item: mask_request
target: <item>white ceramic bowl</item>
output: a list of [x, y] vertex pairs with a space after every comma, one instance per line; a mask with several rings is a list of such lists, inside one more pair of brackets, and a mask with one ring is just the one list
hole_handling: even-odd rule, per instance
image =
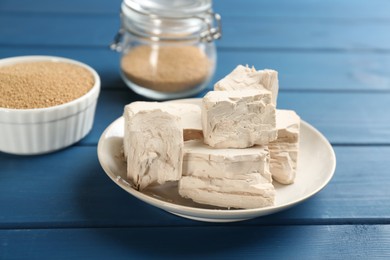
[[74, 64], [85, 68], [93, 75], [95, 82], [93, 87], [84, 95], [67, 103], [51, 107], [34, 109], [16, 109], [0, 108], [0, 151], [13, 154], [26, 155], [31, 155], [51, 152], [71, 145], [77, 142], [87, 135], [92, 128], [97, 101], [100, 90], [100, 78], [96, 71], [87, 65], [77, 61], [60, 57], [48, 56], [21, 56], [0, 60], [0, 67], [3, 66], [26, 62], [43, 61], [64, 62]]

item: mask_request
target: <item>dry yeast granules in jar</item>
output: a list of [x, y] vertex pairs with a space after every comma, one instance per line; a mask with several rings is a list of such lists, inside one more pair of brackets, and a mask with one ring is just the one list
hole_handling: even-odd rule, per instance
[[211, 62], [202, 50], [194, 46], [155, 46], [154, 48], [148, 45], [142, 45], [134, 48], [121, 58], [121, 68], [126, 78], [138, 85], [147, 87], [154, 90], [164, 92], [178, 92], [187, 90], [195, 87], [202, 83], [208, 78], [211, 64]]
[[29, 109], [51, 107], [69, 102], [82, 96], [88, 92], [93, 86], [95, 82], [93, 76], [89, 71], [82, 67], [77, 65], [64, 62], [41, 61], [43, 62], [28, 62], [0, 67], [0, 107], [4, 108], [19, 109]]
[[129, 88], [141, 95], [158, 100], [185, 97], [198, 93], [206, 87], [214, 74], [216, 62], [216, 51], [214, 40], [221, 38], [221, 31], [220, 16], [212, 11], [212, 0], [187, 0], [165, 1], [151, 0], [147, 1], [141, 0], [123, 0], [121, 8], [121, 27], [111, 48], [122, 53], [120, 64], [122, 78]]

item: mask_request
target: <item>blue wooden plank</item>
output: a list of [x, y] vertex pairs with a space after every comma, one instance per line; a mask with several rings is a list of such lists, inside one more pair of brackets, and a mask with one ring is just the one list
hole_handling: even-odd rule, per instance
[[[241, 1], [239, 5], [235, 0], [226, 0], [222, 1], [213, 1], [214, 10], [220, 13], [223, 17], [249, 17], [247, 16], [262, 18], [274, 17], [283, 18], [291, 18], [300, 17], [320, 19], [328, 18], [345, 20], [350, 19], [389, 19], [390, 3], [385, 0], [358, 1], [354, 0], [348, 0], [340, 1], [336, 0], [328, 1], [321, 1], [301, 0], [292, 2], [287, 0], [271, 1], [245, 0]], [[9, 0], [2, 0], [0, 3], [0, 12], [10, 12], [19, 13], [23, 12], [50, 13], [104, 13], [117, 14], [120, 6], [121, 0], [103, 0], [99, 1], [87, 0], [52, 1], [48, 0], [38, 0], [34, 1], [24, 0], [15, 1]]]
[[55, 14], [43, 15], [36, 13], [18, 14], [6, 13], [0, 15], [0, 45], [23, 45], [27, 48], [32, 45], [44, 47], [53, 45], [60, 46], [92, 46], [107, 46], [111, 41], [118, 30], [120, 22], [119, 16], [100, 14], [102, 15], [68, 14]]
[[254, 19], [250, 17], [245, 17], [238, 19], [224, 19], [224, 35], [218, 46], [226, 47], [245, 48], [255, 48], [271, 50], [302, 50], [306, 49], [313, 50], [336, 51], [358, 51], [367, 50], [384, 51], [388, 50], [390, 43], [390, 36], [384, 32], [390, 31], [390, 23], [386, 21], [355, 21], [345, 22], [337, 20], [305, 19], [294, 18], [288, 19], [271, 18], [267, 19]]
[[283, 108], [296, 110], [299, 115], [318, 129], [334, 144], [389, 144], [390, 136], [390, 117], [383, 116], [384, 111], [390, 111], [390, 93], [306, 93], [302, 92], [286, 93], [281, 92], [279, 96], [278, 107]]
[[341, 226], [281, 226], [259, 227], [254, 226], [246, 227], [223, 226], [213, 227], [190, 227], [174, 228], [170, 227], [158, 228], [151, 227], [145, 228], [93, 229], [19, 230], [0, 230], [0, 258], [7, 259], [157, 259], [161, 258], [168, 259], [324, 259], [366, 259], [381, 258], [385, 259], [390, 257], [390, 227], [386, 225], [343, 225]]
[[101, 226], [122, 225], [126, 223], [133, 225], [143, 225], [147, 224], [158, 225], [161, 221], [167, 224], [179, 218], [146, 205], [120, 189], [105, 175], [98, 162], [96, 147], [73, 147], [51, 154], [39, 156], [25, 156], [21, 157], [0, 153], [0, 195], [1, 212], [0, 217], [0, 227], [41, 227], [94, 226]]
[[240, 4], [233, 0], [226, 0], [222, 1], [214, 1], [214, 10], [225, 16], [245, 17], [252, 16], [250, 17], [267, 18], [271, 17], [284, 18], [308, 18], [321, 19], [325, 18], [330, 19], [340, 19], [344, 20], [353, 19], [389, 19], [390, 3], [385, 0], [363, 1], [365, 0], [346, 0], [340, 1], [336, 0], [322, 1], [303, 0], [293, 1], [286, 0], [270, 1], [246, 0], [240, 2]]
[[[390, 111], [390, 93], [371, 93], [367, 92], [357, 93], [343, 92], [339, 93], [327, 92], [301, 92], [280, 92], [278, 99], [278, 107], [281, 108], [296, 110], [299, 115], [305, 120], [317, 128], [334, 144], [389, 144], [390, 136], [390, 117], [383, 117], [383, 111]], [[124, 106], [129, 103], [138, 100], [146, 100], [129, 90], [124, 89], [125, 90], [107, 91], [102, 91], [97, 108], [96, 120], [92, 132], [80, 143], [89, 145], [96, 144], [101, 134], [108, 125], [117, 118], [122, 115]]]
[[[108, 178], [99, 165], [96, 153], [96, 147], [79, 147], [75, 146], [52, 154], [37, 156], [16, 156], [0, 153], [0, 228], [38, 228], [69, 227], [86, 227], [179, 226], [183, 225], [194, 226], [204, 226], [209, 224], [183, 219], [148, 205], [136, 199], [121, 189]], [[375, 224], [389, 223], [390, 215], [390, 192], [388, 185], [390, 178], [388, 174], [390, 147], [335, 147], [338, 163], [335, 175], [329, 185], [317, 195], [305, 202], [286, 211], [240, 223], [235, 225], [324, 224], [362, 224], [366, 223]]]
[[11, 0], [2, 0], [0, 3], [0, 12], [9, 13], [42, 13], [72, 13], [72, 14], [76, 13], [95, 14], [108, 13], [115, 14], [119, 13], [120, 5], [123, 0], [102, 0], [98, 1], [94, 0], [76, 0], [64, 1], [42, 0], [37, 0], [33, 1], [27, 0], [21, 0], [16, 2]]
[[[388, 33], [390, 26], [390, 22], [386, 20], [360, 21], [348, 21], [299, 18], [283, 19], [275, 18], [261, 19], [250, 17], [242, 17], [238, 19], [234, 17], [225, 17], [223, 24], [224, 37], [217, 44], [225, 48], [253, 48], [269, 50], [281, 49], [286, 50], [305, 50], [350, 51], [389, 51], [390, 37]], [[27, 14], [6, 14], [0, 16], [1, 31], [0, 38], [0, 45], [55, 46], [106, 46], [118, 29], [119, 25], [119, 19], [117, 15], [56, 14], [54, 20], [52, 15], [43, 15], [35, 13]]]
[[280, 91], [291, 90], [331, 90], [335, 91], [354, 90], [390, 90], [390, 56], [386, 53], [325, 52], [309, 52], [291, 51], [287, 52], [281, 51], [260, 51], [252, 50], [248, 51], [230, 50], [220, 48], [218, 52], [218, 65], [216, 74], [213, 82], [223, 77], [239, 64], [243, 64], [254, 65], [257, 69], [270, 68], [277, 70], [279, 73]]
[[[289, 52], [267, 51], [241, 51], [219, 48], [216, 74], [210, 85], [225, 76], [239, 64], [244, 64], [252, 65], [259, 69], [270, 68], [279, 70], [280, 91], [291, 90], [308, 90], [313, 91], [317, 90], [348, 91], [358, 90], [373, 91], [378, 91], [390, 90], [390, 53], [362, 53], [338, 52], [334, 53], [314, 52]], [[18, 46], [20, 47], [0, 47], [0, 58], [25, 55], [52, 55], [65, 57], [82, 61], [96, 69], [102, 79], [102, 88], [124, 88], [125, 86], [119, 75], [119, 54], [110, 50], [108, 46], [94, 48], [82, 47], [78, 48], [56, 47], [39, 47], [29, 48]]]

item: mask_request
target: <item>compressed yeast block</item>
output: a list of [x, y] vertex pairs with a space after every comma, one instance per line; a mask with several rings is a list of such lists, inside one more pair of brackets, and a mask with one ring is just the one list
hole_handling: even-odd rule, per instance
[[[129, 122], [133, 116], [140, 111], [157, 109], [171, 114], [180, 117], [180, 124], [183, 131], [183, 140], [186, 141], [186, 140], [203, 139], [203, 135], [201, 119], [201, 109], [198, 105], [187, 103], [176, 103], [154, 102], [137, 101], [125, 106], [124, 111], [124, 118], [126, 122]], [[126, 129], [127, 125], [125, 124], [124, 152], [124, 155], [127, 156], [127, 149], [130, 145], [126, 133]]]
[[267, 144], [277, 138], [275, 111], [275, 107], [271, 102], [271, 92], [264, 90], [253, 90], [231, 91], [211, 91], [206, 94], [202, 102], [202, 121], [204, 142], [209, 145], [216, 148], [244, 148], [259, 145]]
[[272, 181], [269, 167], [270, 159], [269, 151], [267, 146], [255, 146], [244, 149], [213, 148], [205, 144], [199, 140], [193, 140], [184, 142], [183, 169], [183, 176], [194, 176], [202, 178], [216, 178], [239, 179], [245, 179], [247, 174], [258, 173], [268, 182]]
[[179, 194], [183, 197], [191, 199], [198, 203], [229, 208], [256, 208], [274, 205], [275, 191], [269, 169], [269, 152], [266, 147], [258, 146], [245, 149], [218, 149], [207, 146], [200, 141], [190, 141], [185, 143], [183, 165], [183, 176], [179, 182]]
[[270, 162], [270, 168], [273, 179], [278, 182], [284, 184], [290, 184], [294, 182], [296, 174], [298, 159], [299, 147], [300, 125], [300, 117], [292, 110], [278, 110], [276, 112], [276, 126], [278, 133], [278, 138], [268, 145], [270, 152], [271, 159]]
[[274, 205], [275, 191], [274, 186], [270, 183], [263, 183], [258, 180], [262, 178], [257, 174], [252, 174], [245, 180], [238, 179], [240, 180], [218, 179], [219, 178], [212, 179], [206, 179], [190, 176], [184, 176], [179, 182], [179, 194], [185, 198], [189, 198], [198, 203], [220, 207], [229, 208], [242, 208], [244, 209], [265, 207]]
[[127, 167], [127, 176], [132, 182], [137, 189], [141, 190], [154, 183], [162, 184], [168, 181], [176, 181], [180, 179], [182, 175], [183, 148], [184, 144], [183, 137], [183, 131], [180, 117], [167, 111], [165, 103], [156, 103], [149, 106], [145, 104], [138, 104], [143, 102], [136, 102], [126, 106], [124, 114], [125, 124], [124, 141], [124, 145], [126, 149]]
[[247, 66], [238, 65], [232, 72], [219, 81], [214, 85], [214, 90], [219, 91], [241, 90], [250, 89], [262, 89], [271, 91], [272, 95], [272, 103], [276, 106], [279, 87], [278, 76], [278, 72], [272, 69], [256, 70], [254, 67], [250, 68]]

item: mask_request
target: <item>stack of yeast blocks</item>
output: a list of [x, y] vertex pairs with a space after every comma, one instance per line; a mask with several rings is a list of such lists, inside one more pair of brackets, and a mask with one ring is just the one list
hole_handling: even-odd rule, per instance
[[124, 149], [128, 164], [128, 177], [138, 189], [143, 189], [153, 183], [161, 184], [167, 181], [178, 181], [178, 191], [180, 195], [199, 203], [229, 208], [256, 208], [274, 205], [275, 195], [274, 180], [284, 184], [293, 184], [297, 165], [300, 119], [295, 112], [288, 110], [275, 110], [278, 91], [278, 76], [275, 70], [257, 70], [239, 65], [234, 71], [215, 84], [214, 89], [204, 96], [201, 107], [192, 104], [178, 103], [137, 102], [125, 106], [125, 125]]

